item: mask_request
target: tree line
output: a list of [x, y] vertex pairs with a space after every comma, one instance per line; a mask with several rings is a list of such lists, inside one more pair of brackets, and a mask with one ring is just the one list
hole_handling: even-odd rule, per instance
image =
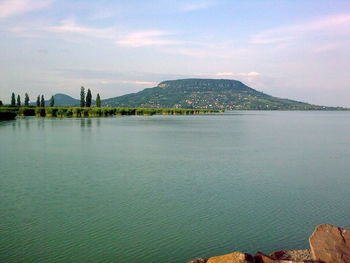
[[[85, 88], [81, 86], [80, 99], [80, 107], [91, 107], [92, 101], [92, 94], [90, 89], [89, 88], [85, 96]], [[14, 92], [12, 92], [11, 99], [11, 106], [21, 106], [22, 104], [20, 95], [18, 94], [16, 100], [16, 96]], [[45, 100], [44, 95], [39, 95], [37, 96], [36, 105], [38, 107], [45, 107]], [[29, 106], [30, 99], [28, 93], [25, 93], [24, 106]], [[101, 99], [99, 93], [98, 93], [96, 97], [96, 107], [101, 107]], [[55, 103], [54, 95], [53, 97], [52, 95], [49, 101], [49, 105], [50, 107], [54, 107]], [[0, 99], [0, 107], [1, 105], [2, 107], [3, 103]]]
[[[92, 101], [92, 94], [90, 89], [89, 88], [86, 94], [86, 98], [85, 95], [85, 89], [82, 85], [80, 93], [80, 107], [91, 107]], [[98, 93], [96, 97], [96, 107], [101, 107], [101, 101], [99, 93]]]

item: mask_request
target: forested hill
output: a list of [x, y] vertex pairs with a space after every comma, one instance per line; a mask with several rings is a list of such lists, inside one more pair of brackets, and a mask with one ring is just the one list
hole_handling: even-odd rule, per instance
[[[65, 94], [59, 93], [58, 93], [54, 95], [55, 106], [79, 106], [80, 104], [80, 100], [72, 98], [71, 96]], [[50, 100], [46, 100], [45, 103], [46, 107], [47, 106], [50, 104]], [[32, 100], [33, 101], [29, 104], [32, 105], [36, 105], [36, 101]]]
[[[80, 100], [74, 98], [68, 95], [60, 93], [58, 93], [53, 96], [54, 98], [55, 106], [79, 106], [80, 104]], [[50, 105], [50, 100], [46, 100], [45, 103], [46, 106]], [[30, 105], [36, 105], [36, 102], [31, 102]], [[92, 104], [95, 104], [95, 100], [92, 100]]]
[[202, 108], [225, 109], [264, 110], [313, 110], [338, 109], [335, 108], [320, 106], [271, 96], [253, 89], [247, 86], [240, 81], [224, 79], [180, 79], [161, 82], [157, 87], [145, 89], [139, 92], [108, 99], [102, 101], [102, 105], [106, 106], [127, 107], [147, 107], [182, 108]]

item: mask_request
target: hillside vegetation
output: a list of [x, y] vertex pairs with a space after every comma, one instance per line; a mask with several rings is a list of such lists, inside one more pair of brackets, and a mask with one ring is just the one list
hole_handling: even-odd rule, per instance
[[107, 99], [102, 101], [102, 105], [106, 106], [123, 107], [141, 107], [164, 108], [183, 108], [206, 109], [222, 109], [261, 110], [320, 110], [341, 109], [336, 108], [314, 105], [287, 99], [283, 99], [271, 96], [253, 89], [247, 86], [240, 81], [224, 79], [181, 79], [179, 80], [165, 81], [153, 88], [145, 89], [137, 93], [128, 94], [123, 96]]

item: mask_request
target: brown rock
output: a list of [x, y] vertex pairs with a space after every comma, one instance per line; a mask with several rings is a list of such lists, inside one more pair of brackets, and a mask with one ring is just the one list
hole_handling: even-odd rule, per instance
[[311, 252], [310, 250], [280, 250], [282, 251], [277, 251], [270, 254], [270, 257], [276, 260], [288, 260], [301, 261], [310, 260], [312, 259]]
[[205, 258], [198, 258], [194, 260], [192, 260], [186, 263], [207, 263], [207, 260], [209, 259]]
[[283, 259], [283, 257], [286, 257], [286, 254], [283, 256], [278, 253], [277, 257], [282, 257], [279, 259], [271, 257], [273, 256], [268, 256], [261, 252], [257, 252], [254, 257], [256, 263], [321, 263], [320, 261], [316, 260], [310, 260], [306, 259], [306, 260], [293, 259], [289, 258], [287, 259]]
[[208, 263], [253, 263], [253, 258], [251, 255], [244, 253], [238, 252], [234, 252], [232, 253], [220, 256], [212, 257], [206, 262]]
[[324, 262], [329, 263], [350, 263], [350, 230], [345, 229], [327, 224], [318, 225], [312, 234], [309, 239], [310, 246], [313, 259], [318, 259]]

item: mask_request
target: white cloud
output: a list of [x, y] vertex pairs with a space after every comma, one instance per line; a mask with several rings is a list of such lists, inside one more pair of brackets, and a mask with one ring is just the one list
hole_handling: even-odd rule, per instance
[[256, 77], [261, 75], [261, 73], [256, 72], [252, 71], [252, 72], [245, 73], [241, 73], [225, 72], [219, 72], [214, 75], [218, 76], [233, 76], [250, 77]]
[[77, 34], [95, 38], [99, 38], [112, 39], [116, 38], [117, 32], [112, 28], [96, 28], [84, 26], [77, 25], [74, 21], [70, 20], [63, 20], [60, 25], [56, 26], [52, 26], [44, 27], [43, 30], [45, 31], [57, 33], [64, 33]]
[[158, 82], [144, 81], [135, 81], [134, 83], [137, 85], [156, 85], [157, 83]]
[[117, 44], [121, 46], [137, 48], [137, 47], [150, 46], [155, 46], [176, 45], [181, 43], [178, 41], [172, 40], [167, 37], [173, 34], [169, 32], [157, 30], [151, 30], [141, 31], [124, 34], [118, 30], [112, 27], [98, 28], [81, 25], [76, 24], [73, 20], [64, 20], [57, 26], [50, 26], [43, 28], [44, 31], [56, 33], [67, 34], [74, 34], [93, 38], [108, 39], [112, 40]]
[[33, 11], [38, 10], [40, 10], [48, 7], [52, 2], [51, 0], [5, 0], [1, 2], [0, 3], [0, 19], [8, 18], [14, 16]]
[[217, 75], [215, 76], [231, 76], [235, 75], [231, 72], [219, 72], [215, 74]]
[[133, 47], [152, 46], [157, 45], [155, 46], [171, 45], [178, 44], [178, 42], [173, 40], [168, 39], [165, 37], [170, 35], [170, 33], [165, 31], [160, 31], [154, 30], [156, 31], [144, 31], [136, 32], [128, 34], [120, 39], [117, 40], [116, 43], [123, 46]]
[[307, 22], [302, 24], [298, 24], [293, 26], [286, 26], [264, 31], [253, 36], [252, 37], [250, 42], [253, 44], [269, 44], [286, 42], [298, 39], [311, 33], [326, 33], [338, 34], [342, 35], [350, 32], [350, 14], [341, 14], [317, 20]]
[[254, 77], [262, 75], [261, 74], [257, 72], [251, 72], [247, 73], [238, 73], [237, 75], [245, 77]]

